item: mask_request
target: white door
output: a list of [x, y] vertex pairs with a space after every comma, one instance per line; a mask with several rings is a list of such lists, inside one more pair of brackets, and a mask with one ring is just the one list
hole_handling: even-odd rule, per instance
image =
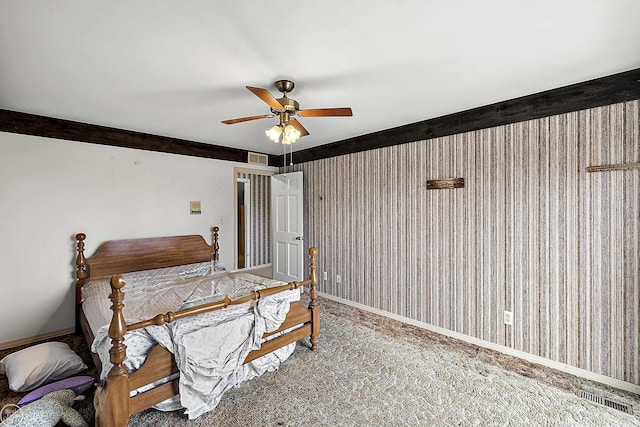
[[273, 278], [287, 282], [303, 280], [304, 269], [303, 258], [304, 247], [303, 236], [303, 172], [293, 172], [271, 176], [271, 194], [273, 241], [272, 259], [273, 271]]

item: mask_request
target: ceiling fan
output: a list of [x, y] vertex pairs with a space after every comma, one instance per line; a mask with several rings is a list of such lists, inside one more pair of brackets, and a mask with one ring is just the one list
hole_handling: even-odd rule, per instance
[[287, 80], [277, 80], [275, 84], [276, 89], [283, 93], [282, 97], [276, 99], [268, 90], [260, 88], [246, 86], [246, 88], [252, 92], [270, 106], [271, 114], [244, 117], [235, 119], [223, 120], [222, 123], [227, 124], [233, 124], [260, 119], [269, 118], [279, 116], [279, 123], [266, 131], [267, 136], [276, 143], [291, 144], [303, 136], [310, 134], [294, 116], [310, 117], [352, 116], [351, 108], [300, 109], [299, 103], [286, 95], [293, 90], [295, 85], [294, 82]]

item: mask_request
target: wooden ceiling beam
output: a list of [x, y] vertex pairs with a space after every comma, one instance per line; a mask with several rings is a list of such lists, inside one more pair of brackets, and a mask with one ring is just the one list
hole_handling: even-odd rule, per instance
[[[248, 157], [248, 151], [239, 149], [144, 133], [43, 116], [0, 109], [0, 131], [97, 144], [130, 148], [151, 151], [247, 163]], [[271, 167], [280, 165], [278, 156], [268, 155]]]
[[[319, 146], [299, 151], [293, 152], [293, 163], [300, 163], [418, 141], [488, 128], [617, 103], [640, 99], [640, 68], [634, 70], [542, 92], [418, 122]], [[277, 163], [282, 164], [283, 160], [281, 155]]]

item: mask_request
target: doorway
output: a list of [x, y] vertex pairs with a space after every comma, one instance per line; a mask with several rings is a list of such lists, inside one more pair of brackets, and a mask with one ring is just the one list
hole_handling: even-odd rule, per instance
[[271, 193], [270, 176], [275, 174], [275, 171], [239, 168], [234, 168], [234, 246], [234, 269], [254, 268], [271, 265]]
[[250, 250], [251, 246], [249, 239], [251, 235], [251, 223], [250, 219], [251, 205], [251, 183], [249, 179], [243, 178], [237, 178], [236, 187], [237, 198], [236, 203], [237, 208], [236, 213], [236, 219], [237, 227], [236, 232], [237, 240], [236, 244], [237, 250], [237, 269], [247, 268], [251, 266]]

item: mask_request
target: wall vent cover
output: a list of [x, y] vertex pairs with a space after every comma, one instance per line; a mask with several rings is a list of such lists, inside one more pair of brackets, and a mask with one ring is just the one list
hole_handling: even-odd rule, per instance
[[248, 154], [248, 163], [253, 164], [268, 166], [268, 155], [250, 152]]
[[577, 393], [578, 397], [584, 398], [590, 401], [601, 404], [620, 411], [633, 415], [633, 410], [632, 406], [626, 404], [622, 404], [600, 396], [595, 395], [589, 392], [580, 389]]

